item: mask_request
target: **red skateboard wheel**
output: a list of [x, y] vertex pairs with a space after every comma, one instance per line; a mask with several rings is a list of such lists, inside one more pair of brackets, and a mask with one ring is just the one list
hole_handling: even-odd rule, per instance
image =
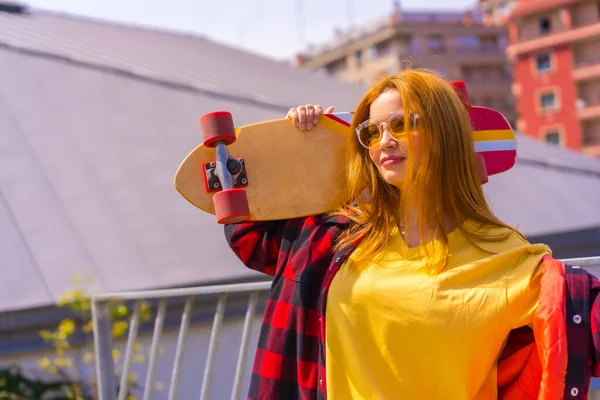
[[218, 111], [203, 115], [200, 119], [200, 123], [202, 132], [204, 146], [212, 148], [216, 146], [216, 141], [223, 141], [226, 145], [230, 145], [236, 140], [235, 129], [231, 113], [224, 111]]
[[470, 104], [468, 91], [467, 89], [466, 82], [462, 81], [455, 81], [450, 83], [451, 85], [459, 96], [465, 107], [468, 109], [470, 108]]
[[218, 224], [230, 224], [237, 223], [249, 220], [250, 215], [247, 196], [245, 190], [241, 189], [229, 189], [218, 192], [213, 195], [213, 201]]

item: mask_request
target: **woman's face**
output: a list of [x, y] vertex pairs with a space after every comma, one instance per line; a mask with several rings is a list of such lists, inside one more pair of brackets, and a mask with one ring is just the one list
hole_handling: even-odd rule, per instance
[[[408, 138], [403, 138], [397, 139], [393, 137], [387, 124], [380, 126], [382, 132], [381, 136], [369, 149], [369, 154], [372, 161], [385, 181], [394, 186], [400, 186], [404, 180], [406, 169], [406, 162], [408, 155]], [[390, 117], [390, 113], [403, 113], [403, 107], [400, 94], [395, 90], [388, 90], [380, 95], [370, 106], [370, 119], [379, 122], [387, 121]], [[408, 120], [407, 122], [412, 125], [412, 121]]]

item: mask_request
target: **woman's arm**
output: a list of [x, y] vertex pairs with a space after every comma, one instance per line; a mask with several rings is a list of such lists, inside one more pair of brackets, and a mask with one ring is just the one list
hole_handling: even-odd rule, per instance
[[[247, 267], [273, 276], [277, 274], [278, 260], [282, 254], [287, 254], [300, 234], [301, 229], [305, 226], [305, 217], [288, 220], [256, 222], [246, 222], [237, 224], [225, 225], [225, 233], [227, 241], [234, 252]], [[334, 107], [329, 107], [325, 110], [319, 105], [308, 104], [289, 109], [286, 117], [291, 119], [294, 125], [303, 131], [311, 129], [320, 119], [324, 113], [330, 113], [334, 112]]]
[[287, 253], [291, 244], [294, 240], [303, 224], [303, 219], [294, 219], [290, 220], [255, 222], [245, 222], [237, 224], [225, 225], [225, 234], [228, 244], [240, 260], [249, 268], [273, 276], [277, 274], [277, 267], [281, 254]]

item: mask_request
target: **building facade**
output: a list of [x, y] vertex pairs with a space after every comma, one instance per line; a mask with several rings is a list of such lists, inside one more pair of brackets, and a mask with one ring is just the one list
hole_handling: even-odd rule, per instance
[[534, 137], [600, 157], [600, 2], [596, 0], [549, 0], [544, 2], [534, 1], [519, 1], [503, 22], [508, 27], [510, 44], [507, 48], [507, 54], [512, 62], [514, 81], [513, 94], [516, 99], [518, 116], [517, 129]]
[[309, 49], [297, 57], [297, 66], [315, 71], [320, 70], [349, 82], [369, 84], [382, 76], [395, 73], [407, 65], [435, 70], [452, 80], [465, 80], [468, 84], [472, 104], [495, 108], [502, 112], [513, 125], [516, 121], [516, 110], [511, 90], [512, 77], [506, 54], [507, 32], [505, 27], [485, 23], [482, 13], [478, 10], [470, 12], [407, 12], [399, 10], [360, 28], [338, 33], [332, 41]]
[[507, 16], [517, 4], [517, 0], [479, 0], [479, 9], [484, 13], [483, 18], [485, 23], [488, 24], [502, 25], [502, 23], [506, 18]]

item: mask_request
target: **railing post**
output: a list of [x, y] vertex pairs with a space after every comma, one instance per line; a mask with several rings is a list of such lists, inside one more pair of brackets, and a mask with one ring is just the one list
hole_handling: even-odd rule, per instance
[[97, 381], [99, 400], [116, 400], [116, 393], [117, 389], [114, 363], [112, 355], [112, 326], [108, 303], [104, 301], [97, 301], [92, 298], [91, 306], [94, 330], [94, 344]]
[[153, 388], [157, 361], [159, 350], [159, 346], [162, 334], [166, 312], [167, 304], [167, 298], [165, 297], [160, 299], [157, 314], [155, 320], [154, 330], [148, 363], [148, 368], [144, 390], [143, 400], [151, 400], [153, 393]]
[[215, 313], [209, 344], [206, 362], [202, 384], [200, 398], [200, 400], [204, 400], [208, 398], [214, 366], [214, 361], [216, 356], [221, 327], [226, 307], [227, 291], [219, 294], [217, 306]]
[[168, 399], [171, 400], [177, 400], [178, 398], [179, 384], [181, 372], [181, 365], [183, 361], [184, 351], [189, 327], [191, 319], [192, 309], [194, 300], [194, 296], [188, 296], [185, 303], [184, 310], [182, 315], [177, 345], [169, 390]]
[[127, 400], [129, 389], [129, 376], [136, 339], [140, 322], [141, 300], [137, 300], [135, 304], [133, 313], [130, 319], [128, 339], [122, 368], [120, 384], [119, 387], [118, 400]]
[[244, 374], [244, 370], [248, 348], [249, 341], [251, 333], [250, 331], [252, 326], [256, 307], [258, 300], [259, 292], [256, 291], [251, 292], [243, 328], [242, 336], [236, 369], [233, 387], [232, 391], [231, 400], [239, 400], [241, 387]]

